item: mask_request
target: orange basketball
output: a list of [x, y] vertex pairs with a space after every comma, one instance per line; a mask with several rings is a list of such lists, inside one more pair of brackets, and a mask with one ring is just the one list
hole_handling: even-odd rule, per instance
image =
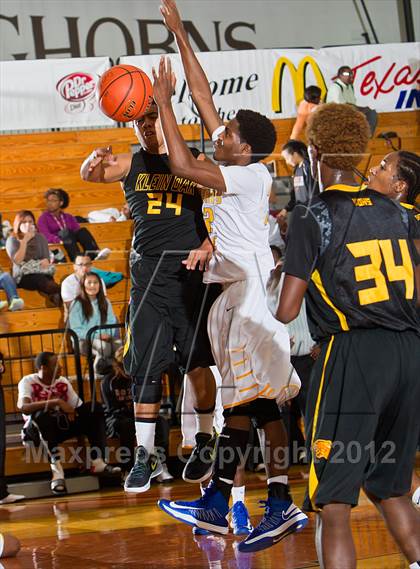
[[148, 76], [140, 69], [131, 65], [122, 64], [113, 67], [106, 71], [101, 77], [98, 84], [97, 91], [98, 104], [103, 113], [110, 118], [119, 122], [128, 122], [137, 119], [142, 115], [149, 105], [153, 96], [153, 89], [152, 84]]

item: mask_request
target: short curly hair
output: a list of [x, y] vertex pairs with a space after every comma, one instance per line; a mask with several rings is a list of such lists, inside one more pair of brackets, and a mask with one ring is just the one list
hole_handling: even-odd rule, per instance
[[250, 110], [240, 109], [236, 116], [239, 126], [240, 139], [251, 146], [252, 152], [251, 163], [261, 161], [273, 152], [276, 142], [277, 137], [275, 128], [272, 122], [265, 116], [257, 112]]
[[420, 193], [420, 157], [414, 153], [406, 151], [399, 151], [397, 154], [397, 175], [398, 179], [405, 181], [407, 185], [407, 203], [413, 205], [417, 205], [418, 200]]
[[366, 150], [370, 135], [370, 128], [365, 116], [351, 105], [343, 104], [330, 103], [319, 106], [310, 116], [306, 131], [308, 143], [316, 147], [324, 163], [331, 168], [345, 171], [352, 170], [361, 160]]

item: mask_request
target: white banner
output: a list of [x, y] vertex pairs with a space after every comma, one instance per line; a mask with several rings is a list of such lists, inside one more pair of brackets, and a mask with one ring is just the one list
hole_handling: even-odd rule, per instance
[[[379, 112], [388, 112], [419, 109], [420, 105], [420, 43], [404, 43], [357, 46], [351, 46], [314, 50], [256, 50], [197, 54], [210, 81], [216, 105], [223, 119], [231, 119], [239, 108], [250, 108], [263, 113], [272, 118], [286, 118], [295, 116], [298, 103], [303, 99], [304, 87], [318, 84], [324, 95], [336, 76], [338, 68], [347, 64], [355, 70], [355, 95], [359, 106], [368, 106]], [[187, 124], [198, 122], [189, 98], [179, 55], [170, 55], [177, 78], [176, 94], [173, 100], [178, 122]], [[152, 66], [157, 67], [160, 56], [137, 56], [120, 58], [122, 62], [138, 66], [151, 75]]]
[[69, 127], [112, 126], [116, 123], [100, 112], [97, 105], [95, 94], [98, 78], [110, 67], [109, 58], [87, 58], [0, 62], [0, 130], [39, 129]]
[[[240, 108], [254, 109], [274, 119], [295, 117], [297, 104], [302, 100], [305, 86], [318, 85], [324, 94], [335, 78], [338, 68], [343, 65], [350, 65], [355, 71], [355, 94], [359, 105], [373, 108], [380, 112], [414, 110], [420, 108], [419, 71], [420, 43], [404, 43], [331, 48], [319, 50], [288, 50], [278, 49], [199, 53], [198, 57], [208, 76], [216, 105], [223, 120], [232, 119]], [[71, 59], [0, 62], [1, 130], [10, 130], [113, 125], [113, 121], [104, 116], [97, 107], [95, 91], [98, 78], [109, 66], [108, 58]], [[173, 53], [170, 57], [178, 80], [173, 101], [178, 122], [182, 124], [198, 123], [199, 119], [193, 107], [183, 73], [179, 55]], [[150, 77], [152, 67], [158, 65], [160, 55], [121, 57], [121, 62], [141, 67]]]

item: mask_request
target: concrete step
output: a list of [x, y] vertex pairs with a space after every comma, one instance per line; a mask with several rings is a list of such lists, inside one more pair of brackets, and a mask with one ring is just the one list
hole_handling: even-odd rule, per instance
[[[58, 497], [52, 493], [50, 487], [50, 480], [36, 480], [38, 481], [12, 483], [7, 485], [9, 493], [23, 495], [28, 499], [42, 498], [47, 497]], [[68, 494], [75, 494], [96, 491], [100, 489], [98, 478], [97, 476], [86, 475], [66, 478], [66, 483]]]

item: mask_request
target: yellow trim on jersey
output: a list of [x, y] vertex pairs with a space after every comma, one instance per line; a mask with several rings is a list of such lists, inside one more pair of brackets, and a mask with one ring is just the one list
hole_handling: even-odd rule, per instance
[[[253, 396], [234, 403], [229, 405], [224, 405], [224, 409], [229, 409], [247, 403], [249, 403], [261, 397], [261, 396], [264, 391], [263, 389], [259, 394]], [[264, 397], [264, 399], [276, 399], [273, 397]]]
[[[315, 407], [312, 431], [311, 440], [311, 448], [313, 444], [315, 437], [317, 427], [319, 411], [324, 384], [326, 367], [329, 359], [334, 339], [334, 334], [330, 340], [327, 349], [323, 365], [322, 373]], [[319, 484], [318, 478], [316, 474], [315, 465], [313, 458], [313, 450], [312, 453], [312, 458], [310, 466], [309, 479], [309, 498], [313, 506], [316, 510], [313, 500]]]
[[245, 345], [244, 347], [234, 348], [230, 348], [229, 351], [230, 353], [243, 352], [245, 349]]
[[125, 343], [124, 344], [123, 353], [123, 357], [125, 357], [129, 349], [131, 341], [131, 330], [129, 324], [127, 327]]
[[358, 193], [366, 188], [366, 186], [357, 186], [357, 187], [344, 184], [336, 184], [329, 187], [323, 190], [325, 191], [323, 192], [332, 190], [341, 191], [347, 192]]
[[330, 306], [336, 314], [339, 320], [341, 327], [343, 331], [349, 331], [349, 327], [347, 322], [346, 317], [332, 302], [327, 293], [322, 282], [321, 277], [319, 272], [316, 268], [311, 275], [311, 279], [319, 291], [323, 299], [328, 306]]
[[403, 202], [399, 202], [401, 206], [405, 208], [410, 210], [414, 209], [414, 206], [411, 204], [410, 204]]
[[250, 386], [245, 388], [239, 389], [239, 391], [240, 393], [248, 391], [252, 389], [253, 389], [258, 386], [258, 383], [255, 383]]
[[253, 372], [252, 368], [251, 370], [248, 371], [240, 375], [235, 377], [236, 380], [240, 380], [245, 378], [252, 374]]
[[245, 357], [245, 358], [237, 362], [233, 363], [234, 368], [236, 366], [238, 366], [244, 364], [247, 360], [248, 362], [248, 358]]

